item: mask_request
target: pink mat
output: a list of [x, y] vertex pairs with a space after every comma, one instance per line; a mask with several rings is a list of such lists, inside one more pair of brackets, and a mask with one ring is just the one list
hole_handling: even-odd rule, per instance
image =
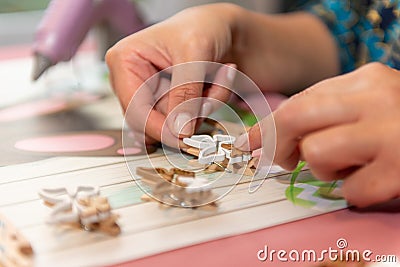
[[313, 249], [317, 252], [330, 247], [337, 250], [336, 241], [340, 238], [345, 238], [348, 244], [348, 249], [357, 249], [361, 251], [368, 249], [373, 251], [371, 258], [377, 255], [395, 255], [400, 256], [400, 201], [396, 201], [390, 211], [377, 211], [360, 212], [344, 210], [282, 225], [250, 233], [209, 242], [125, 263], [117, 266], [133, 266], [137, 267], [162, 266], [171, 266], [178, 267], [189, 266], [193, 267], [218, 266], [272, 266], [276, 267], [285, 266], [315, 266], [315, 263], [266, 261], [262, 262], [257, 259], [257, 252], [266, 245], [271, 249], [284, 249], [288, 251], [295, 249], [299, 251], [307, 249]]

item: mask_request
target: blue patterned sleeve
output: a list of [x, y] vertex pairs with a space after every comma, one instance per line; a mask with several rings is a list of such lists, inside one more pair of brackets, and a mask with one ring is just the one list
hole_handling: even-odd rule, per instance
[[327, 26], [333, 35], [338, 45], [341, 67], [341, 72], [344, 73], [354, 70], [356, 66], [357, 48], [358, 43], [357, 26], [359, 19], [359, 11], [351, 2], [358, 2], [356, 1], [327, 0], [317, 1], [311, 1], [302, 0], [296, 2], [295, 8], [298, 10], [304, 10], [313, 14], [320, 18]]

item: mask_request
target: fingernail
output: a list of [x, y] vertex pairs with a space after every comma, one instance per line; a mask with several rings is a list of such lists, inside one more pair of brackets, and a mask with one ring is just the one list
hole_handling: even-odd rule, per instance
[[247, 151], [249, 150], [248, 138], [248, 134], [246, 133], [244, 134], [243, 134], [237, 138], [234, 144], [235, 147], [242, 150]]
[[179, 135], [188, 135], [186, 136], [192, 135], [193, 131], [191, 122], [191, 116], [187, 113], [181, 113], [179, 114], [178, 114], [175, 120], [174, 126], [176, 134]]
[[228, 66], [227, 75], [227, 79], [232, 82], [235, 78], [237, 72], [236, 65], [234, 64], [229, 64]]
[[208, 117], [212, 112], [213, 107], [211, 103], [207, 102], [206, 102], [204, 103], [203, 103], [200, 115], [202, 117]]

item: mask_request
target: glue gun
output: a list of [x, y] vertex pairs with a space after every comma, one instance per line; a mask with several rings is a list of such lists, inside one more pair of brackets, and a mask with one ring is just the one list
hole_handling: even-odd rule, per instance
[[33, 80], [37, 80], [47, 69], [61, 61], [68, 61], [73, 57], [89, 31], [93, 26], [98, 26], [105, 30], [105, 37], [99, 45], [99, 49], [102, 50], [102, 56], [103, 58], [107, 49], [120, 39], [144, 28], [144, 25], [134, 4], [128, 0], [52, 0], [49, 5], [40, 23], [35, 35], [33, 47], [34, 63], [32, 77]]

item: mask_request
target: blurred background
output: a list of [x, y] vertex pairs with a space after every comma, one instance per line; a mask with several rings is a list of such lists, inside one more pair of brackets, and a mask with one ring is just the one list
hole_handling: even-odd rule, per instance
[[[44, 10], [47, 6], [50, 0], [0, 0], [0, 46], [22, 43], [28, 43], [32, 41], [34, 31], [43, 15]], [[144, 17], [145, 23], [153, 23], [164, 19], [187, 7], [216, 2], [231, 2], [256, 11], [270, 13], [277, 12], [281, 9], [280, 0], [239, 0], [223, 1], [201, 0], [135, 0]]]
[[[0, 108], [35, 99], [48, 98], [62, 94], [69, 96], [71, 92], [89, 92], [97, 94], [112, 94], [107, 77], [108, 73], [104, 61], [104, 52], [112, 43], [102, 41], [102, 33], [93, 25], [88, 28], [82, 29], [86, 22], [87, 6], [84, 12], [77, 12], [76, 4], [82, 7], [89, 1], [55, 0], [0, 0], [0, 76], [2, 80], [0, 87]], [[163, 20], [188, 7], [218, 2], [231, 2], [252, 10], [265, 13], [275, 13], [280, 11], [283, 0], [236, 0], [224, 1], [202, 0], [130, 0], [129, 4], [134, 4], [144, 25], [149, 25]], [[40, 77], [37, 81], [33, 81], [36, 71], [42, 62], [38, 61], [36, 48], [48, 46], [58, 38], [59, 50], [67, 54], [72, 51], [72, 57], [64, 58], [52, 63]], [[79, 48], [77, 52], [67, 44], [69, 39], [79, 39]], [[58, 4], [58, 13], [45, 11], [51, 1]], [[59, 35], [79, 35], [80, 28], [86, 38], [82, 41], [77, 36], [63, 36], [60, 40]], [[111, 5], [101, 12], [107, 13], [116, 6], [115, 2], [107, 0]], [[41, 25], [42, 32], [38, 31], [38, 26], [44, 17], [52, 18]], [[125, 10], [121, 9], [112, 16], [120, 16], [119, 20], [125, 21], [126, 16], [118, 15]], [[106, 2], [106, 0], [92, 0], [95, 4]], [[70, 31], [59, 30], [66, 25]], [[72, 25], [62, 22], [66, 20], [73, 21]], [[52, 34], [58, 35], [56, 39], [51, 39]], [[47, 37], [43, 39], [43, 28]], [[48, 54], [55, 52], [50, 48]], [[41, 43], [36, 40], [41, 36]], [[77, 21], [76, 18], [83, 18]]]

